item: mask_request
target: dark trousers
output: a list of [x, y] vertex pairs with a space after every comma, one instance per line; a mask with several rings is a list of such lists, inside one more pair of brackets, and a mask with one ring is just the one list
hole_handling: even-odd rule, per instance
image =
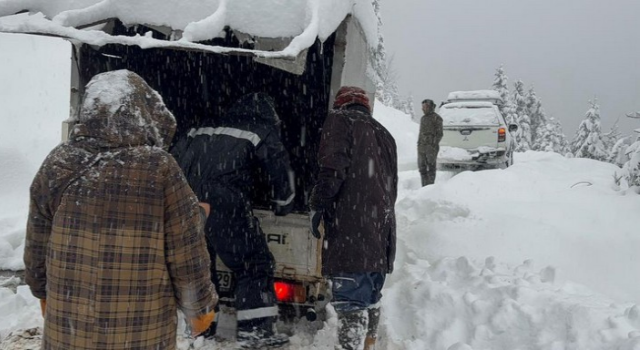
[[378, 303], [382, 297], [381, 290], [385, 281], [385, 274], [373, 272], [367, 273], [351, 273], [335, 274], [330, 277], [332, 284], [332, 304], [337, 311], [350, 311], [363, 310]]
[[278, 315], [274, 287], [274, 259], [268, 248], [265, 236], [260, 228], [258, 220], [252, 215], [250, 204], [242, 193], [231, 189], [222, 187], [211, 189], [215, 192], [210, 194], [211, 212], [206, 224], [205, 230], [207, 241], [207, 245], [212, 261], [212, 280], [219, 290], [219, 284], [215, 268], [216, 254], [233, 273], [236, 279], [235, 298], [235, 304], [238, 314], [238, 332], [256, 332], [263, 336], [272, 334], [273, 326]]
[[332, 303], [338, 315], [338, 341], [342, 349], [347, 350], [360, 349], [360, 345], [365, 344], [365, 349], [372, 349], [375, 343], [380, 315], [380, 309], [378, 304], [382, 296], [381, 292], [385, 279], [385, 275], [381, 273], [351, 273], [331, 275], [332, 287]]
[[425, 163], [426, 167], [425, 171], [421, 171], [421, 179], [422, 185], [423, 187], [429, 185], [433, 184], [435, 183], [436, 175], [436, 169], [437, 165], [435, 159], [433, 161], [427, 160]]

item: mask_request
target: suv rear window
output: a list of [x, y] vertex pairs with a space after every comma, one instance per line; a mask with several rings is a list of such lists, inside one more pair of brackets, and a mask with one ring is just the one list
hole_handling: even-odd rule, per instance
[[442, 118], [445, 125], [492, 125], [499, 124], [499, 119], [492, 105], [477, 105], [455, 104], [445, 105], [441, 107], [439, 113]]

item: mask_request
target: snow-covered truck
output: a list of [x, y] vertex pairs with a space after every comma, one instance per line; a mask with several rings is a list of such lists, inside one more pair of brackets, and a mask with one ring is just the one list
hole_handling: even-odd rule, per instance
[[476, 90], [472, 91], [458, 91], [449, 93], [448, 98], [440, 106], [439, 113], [443, 120], [443, 137], [440, 143], [440, 151], [438, 155], [437, 167], [442, 170], [454, 168], [469, 168], [473, 169], [490, 168], [505, 168], [513, 164], [513, 154], [516, 144], [510, 133], [518, 129], [516, 124], [508, 125], [499, 108], [503, 103], [502, 99], [498, 92], [493, 90]]
[[[117, 69], [128, 69], [137, 73], [159, 92], [178, 121], [177, 135], [215, 119], [239, 96], [252, 92], [265, 92], [273, 97], [282, 123], [282, 139], [290, 154], [296, 177], [296, 199], [294, 213], [284, 217], [276, 217], [270, 213], [269, 195], [265, 185], [255, 192], [255, 211], [276, 261], [276, 288], [282, 315], [289, 318], [305, 316], [312, 320], [330, 298], [321, 271], [321, 241], [313, 238], [308, 229], [307, 196], [313, 184], [321, 128], [338, 88], [344, 85], [360, 86], [370, 93], [372, 102], [374, 89], [371, 70], [372, 47], [377, 46], [377, 20], [370, 0], [260, 0], [210, 0], [181, 2], [166, 0], [85, 0], [32, 1], [0, 0], [0, 32], [55, 36], [72, 42], [71, 65], [71, 114], [75, 113], [86, 84], [94, 74]], [[220, 265], [221, 299], [232, 309], [233, 276]], [[70, 125], [65, 125], [63, 135], [67, 135]]]

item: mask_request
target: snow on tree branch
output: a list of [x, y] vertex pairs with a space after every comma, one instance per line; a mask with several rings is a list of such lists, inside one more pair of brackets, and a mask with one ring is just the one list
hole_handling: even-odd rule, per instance
[[631, 113], [626, 115], [627, 117], [636, 119], [640, 119], [640, 111], [637, 112], [633, 113]]

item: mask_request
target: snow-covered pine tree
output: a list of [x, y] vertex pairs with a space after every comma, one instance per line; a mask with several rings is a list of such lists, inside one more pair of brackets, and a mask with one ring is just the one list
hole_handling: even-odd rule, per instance
[[508, 86], [508, 77], [505, 73], [503, 64], [496, 71], [494, 81], [491, 88], [499, 93], [503, 101], [503, 105], [499, 106], [499, 110], [504, 117], [507, 124], [514, 124], [516, 123], [513, 104], [509, 91]]
[[563, 155], [571, 154], [570, 144], [564, 132], [560, 121], [554, 118], [550, 118], [551, 124], [552, 122], [555, 138], [554, 151]]
[[611, 128], [609, 132], [607, 133], [603, 133], [602, 138], [603, 142], [605, 146], [605, 149], [608, 153], [610, 157], [610, 155], [614, 146], [620, 138], [622, 134], [619, 129], [619, 119], [618, 119]]
[[640, 187], [640, 137], [639, 140], [630, 146], [627, 151], [629, 155], [630, 159], [624, 166], [623, 168], [628, 175], [627, 180], [628, 185], [631, 186]]
[[378, 45], [370, 50], [373, 58], [372, 61], [372, 68], [375, 75], [374, 79], [376, 86], [376, 98], [384, 103], [384, 86], [383, 77], [387, 68], [387, 62], [386, 51], [384, 43], [384, 39], [381, 31], [382, 23], [380, 8], [380, 0], [373, 0], [372, 5], [377, 18], [377, 27]]
[[531, 128], [531, 149], [540, 151], [545, 150], [546, 146], [542, 144], [545, 139], [547, 139], [547, 134], [551, 131], [547, 127], [548, 119], [540, 101], [536, 94], [533, 86], [530, 87], [526, 95], [526, 111], [528, 116], [529, 116]]
[[373, 57], [372, 63], [372, 67], [375, 74], [374, 78], [376, 86], [376, 98], [387, 106], [393, 107], [406, 113], [413, 114], [413, 102], [409, 103], [404, 99], [400, 95], [397, 83], [398, 78], [398, 74], [393, 65], [393, 57], [387, 56], [384, 40], [382, 33], [382, 20], [380, 8], [380, 0], [372, 0], [372, 6], [377, 17], [378, 33], [378, 45], [374, 48], [370, 50]]
[[[640, 187], [640, 128], [635, 130], [637, 136], [634, 143], [627, 147], [624, 152], [626, 156], [627, 161], [617, 173], [615, 177], [618, 179], [624, 179], [629, 186], [636, 186], [636, 189]], [[640, 119], [640, 111], [627, 115], [628, 118]], [[637, 189], [636, 192], [640, 193], [640, 189]]]
[[562, 129], [561, 123], [550, 116], [546, 125], [541, 126], [540, 139], [538, 143], [539, 151], [555, 152], [564, 155], [570, 152], [569, 145], [565, 135]]
[[[505, 74], [503, 64], [496, 70], [494, 81], [491, 88], [499, 93], [504, 103], [506, 103], [509, 99], [508, 82], [508, 78]], [[500, 112], [504, 114], [504, 105], [499, 106]]]
[[414, 105], [413, 96], [411, 92], [405, 101], [405, 108], [403, 109], [403, 113], [404, 112], [410, 116], [412, 120], [415, 120], [416, 117], [414, 111]]
[[617, 142], [612, 146], [608, 156], [607, 161], [620, 167], [622, 167], [628, 160], [628, 156], [626, 153], [627, 149], [633, 144], [634, 138], [631, 136], [627, 136], [617, 140]]
[[578, 158], [588, 158], [602, 161], [606, 161], [608, 155], [602, 137], [599, 106], [596, 100], [590, 101], [589, 102], [591, 106], [586, 113], [585, 118], [580, 124], [572, 142], [571, 143], [571, 150], [574, 156]]
[[517, 80], [514, 84], [514, 91], [512, 97], [513, 102], [515, 107], [516, 123], [518, 126], [518, 130], [515, 135], [517, 144], [516, 151], [523, 152], [531, 149], [532, 130], [531, 125], [531, 121], [527, 113], [527, 100], [524, 89], [524, 84], [521, 80]]

